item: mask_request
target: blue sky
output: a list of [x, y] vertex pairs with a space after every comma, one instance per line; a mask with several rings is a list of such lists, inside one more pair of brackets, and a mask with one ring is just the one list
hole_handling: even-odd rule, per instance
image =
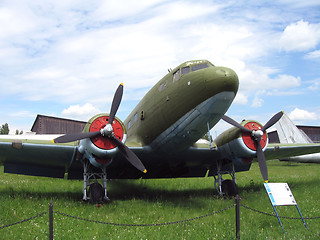
[[[95, 114], [109, 111], [114, 91], [120, 83], [124, 83], [125, 89], [123, 101], [118, 112], [118, 117], [124, 119], [148, 90], [167, 73], [167, 68], [173, 68], [186, 60], [199, 59], [207, 59], [217, 66], [225, 66], [234, 69], [239, 76], [240, 88], [237, 97], [227, 114], [239, 121], [243, 119], [254, 119], [264, 123], [276, 112], [284, 110], [296, 124], [313, 125], [320, 126], [320, 1], [285, 0], [268, 2], [262, 1], [166, 1], [154, 0], [130, 1], [28, 0], [23, 1], [11, 0], [2, 0], [0, 4], [0, 79], [1, 83], [0, 102], [0, 124], [8, 123], [11, 130], [17, 129], [26, 131], [30, 129], [37, 114], [49, 115], [86, 121]], [[213, 131], [219, 133], [229, 126], [220, 122]]]

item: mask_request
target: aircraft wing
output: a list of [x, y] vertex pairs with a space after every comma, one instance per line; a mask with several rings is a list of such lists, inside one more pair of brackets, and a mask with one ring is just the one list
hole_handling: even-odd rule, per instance
[[279, 159], [297, 156], [308, 154], [316, 153], [320, 152], [320, 144], [269, 144], [269, 145], [265, 151], [266, 160], [267, 159]]
[[76, 146], [64, 145], [56, 145], [45, 143], [24, 143], [23, 141], [17, 140], [10, 141], [6, 140], [5, 142], [0, 142], [0, 163], [4, 165], [4, 171], [8, 173], [25, 174], [23, 175], [43, 176], [50, 177], [63, 178], [67, 169], [69, 168], [75, 156], [76, 150]]
[[[143, 174], [132, 166], [121, 153], [117, 154], [112, 163], [107, 170], [109, 179], [115, 179], [156, 178], [196, 177], [212, 176], [217, 174], [217, 162], [226, 158], [217, 148], [210, 149], [209, 146], [191, 147], [184, 151], [174, 154], [167, 155], [157, 154], [149, 148], [143, 147], [139, 147], [129, 144], [129, 148], [139, 157], [148, 170], [147, 174]], [[63, 178], [67, 171], [69, 179], [83, 179], [83, 167], [80, 161], [76, 161], [77, 148], [76, 143], [68, 145], [51, 144], [43, 141], [35, 143], [25, 142], [17, 140], [4, 142], [0, 140], [0, 163], [4, 164], [5, 172], [11, 173], [40, 176]], [[265, 151], [265, 155], [267, 159], [276, 159], [320, 152], [320, 144], [270, 144]], [[250, 170], [250, 164], [243, 164], [235, 163], [235, 171], [237, 172]], [[232, 170], [231, 162], [225, 161], [222, 170]]]
[[[0, 164], [4, 166], [4, 171], [8, 173], [59, 178], [64, 178], [66, 171], [68, 174], [68, 179], [83, 179], [83, 166], [80, 160], [76, 160], [77, 152], [77, 145], [68, 145], [52, 144], [47, 141], [31, 142], [33, 143], [16, 140], [6, 140], [0, 139]], [[211, 169], [210, 175], [215, 174], [216, 160], [220, 158], [217, 151], [206, 148], [201, 148], [191, 147], [182, 153], [163, 156], [155, 153], [148, 148], [142, 147], [137, 147], [136, 144], [129, 144], [131, 149], [147, 167], [148, 173], [145, 175], [131, 165], [120, 152], [115, 156], [112, 163], [107, 169], [109, 179], [134, 179], [143, 177], [146, 178], [165, 178], [188, 177], [203, 177], [208, 175], [208, 170]]]

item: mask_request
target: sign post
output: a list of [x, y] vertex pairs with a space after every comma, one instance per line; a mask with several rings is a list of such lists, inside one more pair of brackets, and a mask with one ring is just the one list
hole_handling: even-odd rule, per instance
[[279, 223], [282, 228], [282, 229], [285, 234], [285, 231], [282, 224], [279, 216], [276, 210], [275, 206], [294, 205], [295, 205], [303, 222], [306, 229], [308, 229], [305, 221], [303, 217], [291, 191], [287, 183], [264, 183], [264, 186], [266, 190], [270, 200], [273, 208], [278, 219]]

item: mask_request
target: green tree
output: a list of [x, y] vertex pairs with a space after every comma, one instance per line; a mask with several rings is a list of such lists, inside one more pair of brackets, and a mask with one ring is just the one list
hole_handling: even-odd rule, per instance
[[7, 123], [6, 123], [2, 125], [0, 129], [0, 134], [9, 134], [9, 127]]
[[22, 129], [19, 133], [19, 130], [17, 129], [15, 133], [15, 135], [22, 135], [23, 133]]

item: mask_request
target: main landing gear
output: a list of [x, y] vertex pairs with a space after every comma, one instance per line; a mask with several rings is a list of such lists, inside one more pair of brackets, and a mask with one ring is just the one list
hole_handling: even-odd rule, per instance
[[[107, 195], [107, 177], [106, 168], [100, 169], [103, 171], [101, 172], [93, 172], [94, 170], [88, 160], [84, 159], [83, 166], [84, 171], [83, 174], [84, 185], [83, 186], [83, 200], [86, 201], [90, 200], [90, 202], [94, 203], [98, 203], [104, 201], [110, 200]], [[99, 178], [102, 182], [102, 185], [98, 182]]]
[[[236, 178], [234, 164], [232, 163], [229, 164], [232, 170], [222, 170], [222, 161], [218, 161], [217, 166], [217, 175], [214, 175], [215, 183], [215, 187], [221, 197], [222, 196], [235, 197], [238, 193], [238, 188], [236, 184]], [[228, 174], [230, 175], [232, 179], [223, 179], [221, 175]]]

